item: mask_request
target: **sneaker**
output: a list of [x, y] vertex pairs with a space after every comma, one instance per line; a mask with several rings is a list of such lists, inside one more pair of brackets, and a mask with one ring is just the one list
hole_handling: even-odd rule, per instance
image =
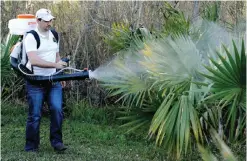
[[54, 148], [55, 151], [60, 152], [64, 151], [68, 148], [62, 143], [59, 143], [55, 145]]

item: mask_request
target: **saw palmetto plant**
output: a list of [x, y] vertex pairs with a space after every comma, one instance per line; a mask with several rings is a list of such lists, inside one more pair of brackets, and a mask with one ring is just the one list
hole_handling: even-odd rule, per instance
[[217, 22], [215, 21], [219, 20], [220, 7], [219, 7], [221, 2], [219, 1], [215, 1], [214, 3], [210, 5], [206, 5], [203, 11], [203, 18], [206, 19], [210, 21]]
[[[246, 119], [244, 114], [245, 106], [245, 93], [246, 89], [245, 82], [245, 74], [240, 74], [245, 72], [245, 48], [243, 44], [240, 53], [234, 43], [235, 54], [230, 54], [225, 46], [225, 52], [221, 51], [215, 54], [220, 58], [215, 60], [211, 58], [211, 66], [206, 66], [196, 45], [189, 37], [181, 36], [175, 39], [167, 37], [160, 39], [147, 39], [143, 42], [139, 42], [139, 50], [129, 50], [124, 52], [125, 57], [117, 57], [106, 70], [111, 69], [115, 73], [109, 77], [104, 77], [102, 85], [108, 89], [111, 96], [119, 96], [118, 101], [121, 101], [126, 108], [121, 119], [129, 121], [122, 126], [129, 127], [128, 131], [140, 129], [141, 128], [148, 129], [148, 136], [156, 138], [157, 145], [165, 146], [169, 153], [178, 158], [183, 154], [186, 154], [197, 142], [203, 144], [204, 140], [208, 140], [208, 136], [202, 127], [200, 118], [207, 122], [208, 126], [217, 128], [219, 120], [228, 133], [230, 134], [226, 136], [230, 141], [243, 139], [243, 131]], [[214, 108], [222, 112], [222, 119], [210, 120]], [[204, 113], [208, 113], [209, 117], [204, 117]], [[205, 87], [200, 85], [207, 85]]]
[[20, 37], [17, 35], [14, 35], [10, 36], [6, 44], [1, 44], [1, 79], [2, 83], [8, 82], [11, 77], [13, 77], [12, 72], [10, 66], [10, 61], [9, 63], [10, 57], [10, 51], [13, 45], [15, 45], [18, 41]]
[[[149, 137], [155, 137], [157, 145], [165, 145], [169, 152], [175, 152], [176, 157], [179, 158], [182, 153], [186, 152], [191, 147], [193, 138], [199, 142], [203, 142], [201, 128], [199, 119], [197, 102], [202, 98], [202, 95], [197, 91], [199, 87], [191, 82], [203, 79], [197, 70], [201, 71], [203, 67], [201, 63], [201, 59], [199, 53], [191, 39], [187, 37], [181, 37], [176, 40], [169, 38], [165, 38], [157, 40], [146, 40], [144, 44], [140, 43], [139, 45], [142, 49], [138, 51], [130, 51], [124, 54], [131, 56], [131, 60], [136, 63], [135, 67], [130, 65], [129, 59], [116, 59], [112, 62], [114, 65], [114, 75], [111, 75], [111, 78], [105, 78], [102, 85], [110, 91], [110, 96], [120, 95], [119, 98], [126, 107], [132, 107], [125, 111], [125, 116], [119, 118], [130, 121], [123, 126], [131, 125], [131, 130], [140, 128], [149, 125]], [[107, 67], [113, 69], [113, 68], [109, 66]]]
[[[156, 145], [165, 147], [169, 155], [178, 159], [183, 155], [188, 153], [197, 144], [204, 145], [211, 142], [212, 137], [210, 137], [209, 129], [214, 128], [219, 133], [217, 134], [229, 143], [243, 143], [245, 139], [244, 134], [244, 130], [246, 126], [246, 118], [245, 113], [246, 105], [246, 59], [244, 41], [240, 47], [233, 42], [233, 48], [229, 41], [233, 38], [228, 32], [217, 25], [207, 21], [201, 21], [196, 27], [189, 24], [181, 13], [168, 6], [167, 11], [171, 13], [170, 18], [176, 17], [182, 19], [176, 23], [167, 20], [166, 29], [167, 33], [160, 37], [148, 36], [141, 40], [133, 38], [131, 42], [135, 45], [129, 45], [127, 50], [121, 51], [121, 54], [103, 69], [100, 73], [107, 71], [115, 74], [106, 74], [98, 79], [109, 92], [109, 96], [114, 96], [119, 98], [116, 102], [121, 102], [123, 106], [120, 111], [121, 115], [120, 119], [127, 121], [123, 126], [127, 128], [127, 132], [138, 130], [146, 130], [149, 138], [155, 138]], [[222, 44], [225, 44], [223, 50], [219, 50]], [[178, 25], [182, 22], [184, 26]], [[196, 33], [192, 33], [194, 28]], [[176, 30], [171, 32], [168, 30]], [[174, 28], [173, 25], [178, 26]]]
[[176, 37], [180, 36], [181, 34], [185, 35], [189, 35], [190, 26], [190, 22], [189, 18], [186, 18], [183, 12], [180, 11], [172, 7], [168, 2], [164, 2], [164, 7], [162, 11], [165, 21], [165, 23], [163, 27], [163, 33], [167, 36], [169, 35], [175, 38]]
[[[22, 83], [22, 79], [18, 79], [14, 73], [10, 66], [10, 53], [11, 49], [19, 40], [20, 36], [16, 35], [10, 35], [6, 44], [1, 44], [1, 93], [3, 98], [7, 98], [5, 99], [3, 99], [3, 101], [9, 98], [9, 96], [16, 92], [12, 92], [15, 91], [21, 88], [20, 83]], [[14, 86], [19, 86], [16, 88], [11, 88]]]
[[[160, 41], [156, 41], [155, 43], [150, 43], [150, 54], [148, 59], [145, 59], [144, 64], [150, 76], [150, 78], [153, 82], [153, 88], [157, 91], [162, 91], [163, 101], [159, 106], [153, 117], [149, 131], [149, 136], [155, 136], [157, 145], [164, 143], [164, 146], [169, 148], [167, 148], [169, 152], [175, 152], [178, 159], [183, 151], [185, 154], [191, 145], [191, 139], [195, 138], [198, 142], [202, 142], [202, 136], [197, 109], [198, 108], [197, 103], [201, 98], [200, 93], [196, 92], [198, 88], [197, 85], [193, 84], [193, 81], [202, 79], [196, 71], [198, 70], [202, 70], [202, 67], [199, 53], [194, 44], [189, 38], [181, 37], [173, 41], [171, 38], [166, 38]], [[156, 64], [152, 66], [145, 65], [145, 63]], [[147, 55], [147, 51], [142, 52]]]
[[112, 32], [108, 34], [104, 35], [104, 39], [105, 43], [106, 43], [111, 47], [111, 51], [114, 52], [116, 52], [124, 49], [128, 47], [129, 46], [132, 39], [131, 36], [131, 31], [128, 24], [120, 23], [113, 23], [112, 28]]
[[207, 103], [213, 103], [216, 105], [211, 107], [220, 109], [220, 116], [222, 120], [222, 126], [225, 134], [230, 142], [236, 142], [240, 140], [244, 142], [244, 131], [246, 127], [246, 114], [245, 116], [246, 110], [246, 59], [244, 41], [242, 41], [241, 50], [238, 49], [234, 41], [233, 42], [234, 54], [230, 53], [226, 46], [223, 45], [227, 57], [223, 57], [221, 53], [217, 52], [217, 54], [220, 60], [220, 63], [213, 59], [210, 59], [213, 65], [214, 66], [205, 66], [210, 73], [211, 74], [201, 74], [209, 80], [212, 85], [210, 90], [210, 94], [204, 99]]

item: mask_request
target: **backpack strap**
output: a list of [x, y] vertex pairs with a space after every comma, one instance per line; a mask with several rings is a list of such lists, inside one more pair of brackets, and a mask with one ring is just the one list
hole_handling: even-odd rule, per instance
[[23, 48], [23, 42], [22, 44], [23, 37], [21, 37], [20, 40], [21, 44], [20, 45], [20, 55], [18, 55], [18, 59], [19, 63], [21, 62], [23, 54], [22, 52]]
[[55, 38], [58, 44], [59, 41], [59, 38], [58, 33], [54, 30], [56, 29], [51, 28], [50, 30]]
[[[37, 43], [37, 50], [40, 46], [40, 38], [38, 34], [35, 30], [32, 30], [26, 33], [31, 33], [34, 37]], [[26, 61], [25, 66], [26, 66], [28, 62], [28, 57], [26, 53]], [[33, 74], [33, 67], [31, 64], [31, 71]]]
[[37, 43], [37, 50], [40, 46], [40, 38], [38, 34], [35, 30], [32, 30], [26, 33], [30, 33], [33, 34], [34, 37]]
[[[26, 33], [30, 33], [33, 34], [34, 37], [37, 43], [37, 50], [40, 46], [40, 38], [38, 34], [35, 30], [32, 30]], [[50, 30], [55, 38], [58, 44], [59, 41], [59, 38], [58, 33], [54, 30], [56, 29], [51, 28], [53, 29], [50, 29]]]

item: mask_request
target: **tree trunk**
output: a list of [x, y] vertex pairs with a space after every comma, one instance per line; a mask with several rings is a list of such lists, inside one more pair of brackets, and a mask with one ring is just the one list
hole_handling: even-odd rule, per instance
[[199, 1], [194, 1], [193, 8], [192, 21], [193, 22], [195, 22], [197, 19], [199, 15]]

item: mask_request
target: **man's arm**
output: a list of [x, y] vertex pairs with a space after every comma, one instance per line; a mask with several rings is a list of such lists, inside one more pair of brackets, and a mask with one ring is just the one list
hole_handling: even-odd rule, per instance
[[56, 56], [56, 63], [58, 63], [61, 59], [60, 55], [57, 51]]
[[[55, 68], [60, 69], [65, 68], [63, 67], [67, 65], [67, 63], [66, 62], [58, 61], [57, 63], [58, 58], [56, 56], [56, 63], [49, 62], [42, 59], [36, 54], [36, 51], [29, 51], [31, 52], [27, 52], [28, 58], [30, 62], [33, 66], [36, 66], [44, 68]], [[60, 56], [59, 57], [60, 59]]]

